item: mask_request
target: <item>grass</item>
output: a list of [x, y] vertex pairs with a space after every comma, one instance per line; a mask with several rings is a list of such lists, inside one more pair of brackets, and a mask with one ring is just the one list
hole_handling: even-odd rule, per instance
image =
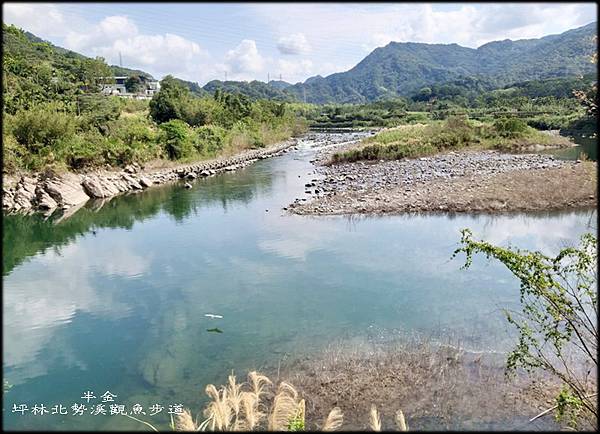
[[408, 125], [386, 130], [364, 140], [359, 147], [333, 154], [331, 163], [350, 162], [362, 160], [393, 160], [405, 158], [412, 158], [430, 155], [445, 151], [465, 148], [482, 149], [496, 149], [508, 151], [522, 150], [534, 145], [551, 146], [567, 146], [571, 143], [565, 138], [544, 133], [528, 126], [523, 122], [517, 119], [500, 119], [493, 122], [481, 122], [469, 120], [463, 117], [451, 117], [444, 121], [432, 121], [427, 124], [420, 124]]
[[[207, 385], [205, 391], [211, 400], [202, 412], [204, 419], [200, 424], [190, 410], [186, 409], [175, 417], [171, 424], [172, 429], [179, 431], [301, 431], [307, 430], [306, 415], [306, 402], [292, 384], [281, 380], [273, 397], [273, 383], [269, 378], [255, 371], [248, 373], [248, 381], [239, 384], [233, 374], [229, 376], [227, 384], [218, 388], [212, 384]], [[328, 414], [323, 423], [310, 428], [323, 431], [335, 431], [342, 427], [344, 418], [340, 407], [334, 407]], [[382, 426], [380, 417], [374, 404], [369, 414], [369, 425], [373, 431], [381, 431]], [[400, 432], [409, 430], [402, 411], [397, 411], [395, 421]], [[154, 426], [145, 421], [128, 416], [130, 418], [144, 424], [154, 430], [158, 431]]]

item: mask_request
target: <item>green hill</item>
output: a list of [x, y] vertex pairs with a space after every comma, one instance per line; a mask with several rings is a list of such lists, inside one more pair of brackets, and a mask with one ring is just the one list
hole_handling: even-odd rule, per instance
[[234, 93], [240, 93], [252, 99], [269, 99], [283, 101], [288, 101], [295, 100], [293, 96], [285, 92], [285, 87], [280, 84], [286, 82], [273, 82], [267, 83], [255, 80], [250, 82], [240, 81], [226, 81], [214, 80], [207, 83], [203, 88], [206, 91], [212, 94], [215, 90], [220, 89], [227, 92]]
[[397, 96], [410, 96], [423, 87], [466, 78], [475, 78], [489, 83], [496, 88], [516, 82], [595, 73], [596, 67], [588, 58], [597, 46], [592, 37], [597, 34], [596, 21], [580, 28], [538, 39], [512, 41], [508, 40], [492, 42], [475, 49], [467, 48], [454, 44], [392, 43], [376, 49], [349, 71], [333, 74], [326, 77], [314, 77], [304, 83], [299, 83], [288, 88], [284, 91], [303, 101], [305, 94], [307, 102], [320, 103], [359, 103]]

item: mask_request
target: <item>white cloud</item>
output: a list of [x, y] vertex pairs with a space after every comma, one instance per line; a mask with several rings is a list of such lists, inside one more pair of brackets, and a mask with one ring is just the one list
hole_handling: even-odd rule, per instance
[[242, 21], [237, 33], [242, 41], [237, 47], [213, 48], [220, 43], [217, 34], [198, 41], [188, 39], [170, 29], [164, 32], [142, 31], [143, 25], [126, 16], [116, 14], [95, 22], [88, 22], [80, 15], [59, 4], [8, 3], [3, 5], [4, 21], [15, 24], [41, 37], [89, 56], [102, 55], [109, 63], [118, 64], [121, 51], [124, 66], [148, 71], [159, 78], [169, 73], [188, 80], [203, 82], [216, 78], [223, 79], [227, 72], [227, 79], [266, 80], [267, 71], [276, 76], [281, 73], [287, 81], [303, 80], [312, 75], [325, 75], [350, 69], [375, 48], [392, 42], [454, 43], [474, 48], [494, 40], [533, 38], [559, 33], [592, 22], [596, 16], [596, 4], [572, 3], [491, 4], [483, 3], [455, 4], [334, 4], [246, 4], [240, 7], [250, 19], [247, 29]]
[[284, 55], [294, 55], [305, 54], [311, 51], [311, 47], [303, 33], [296, 33], [290, 35], [279, 38], [277, 45], [277, 49]]
[[65, 47], [77, 51], [103, 57], [110, 63], [119, 64], [121, 54], [124, 66], [135, 68], [148, 69], [161, 75], [174, 74], [183, 78], [198, 80], [197, 74], [201, 69], [200, 64], [204, 62], [208, 56], [208, 52], [202, 49], [197, 43], [171, 33], [150, 35], [140, 33], [136, 24], [124, 16], [108, 16], [96, 25], [91, 27], [86, 33], [75, 31], [69, 31], [64, 40]]
[[309, 59], [290, 60], [280, 59], [277, 62], [277, 70], [278, 74], [281, 74], [285, 81], [294, 83], [312, 74], [313, 72], [313, 62]]
[[121, 39], [135, 37], [138, 33], [138, 27], [126, 17], [122, 16], [110, 16], [103, 19], [98, 25], [92, 26], [84, 32], [80, 30], [68, 30], [65, 36], [64, 43], [67, 48], [77, 51], [86, 51], [105, 47]]
[[197, 43], [172, 33], [156, 34], [147, 34], [141, 33], [136, 23], [126, 16], [116, 15], [106, 17], [94, 24], [87, 22], [77, 15], [64, 15], [55, 4], [4, 4], [4, 22], [14, 24], [43, 38], [50, 39], [56, 44], [88, 56], [103, 56], [109, 64], [119, 64], [121, 54], [123, 66], [135, 69], [142, 69], [160, 78], [168, 73], [187, 80], [201, 81], [215, 76], [211, 55]]
[[4, 3], [2, 7], [3, 13], [3, 22], [15, 25], [33, 33], [40, 37], [44, 38], [64, 35], [64, 30], [67, 26], [66, 19], [56, 6], [52, 4]]
[[325, 4], [256, 4], [249, 6], [275, 34], [292, 34], [301, 33], [310, 35], [313, 55], [311, 59], [315, 65], [316, 74], [327, 75], [322, 65], [329, 62], [339, 65], [355, 65], [374, 48], [387, 45], [390, 41], [455, 44], [475, 48], [490, 41], [507, 39], [538, 38], [546, 35], [559, 33], [594, 21], [597, 7], [593, 4], [562, 4], [558, 3], [514, 4], [468, 4], [443, 6], [423, 3], [362, 5], [354, 4]]
[[244, 39], [236, 48], [228, 51], [225, 57], [225, 63], [231, 72], [238, 76], [242, 76], [251, 73], [261, 72], [265, 65], [265, 60], [258, 51], [255, 40]]

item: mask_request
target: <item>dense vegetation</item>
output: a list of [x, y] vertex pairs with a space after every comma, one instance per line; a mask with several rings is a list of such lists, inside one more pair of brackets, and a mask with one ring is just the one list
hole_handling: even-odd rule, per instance
[[[3, 97], [3, 143], [4, 171], [55, 169], [59, 171], [70, 169], [77, 170], [103, 166], [121, 166], [131, 163], [165, 158], [190, 160], [211, 157], [224, 153], [233, 153], [248, 148], [261, 147], [284, 139], [303, 130], [304, 125], [284, 103], [261, 100], [252, 101], [243, 95], [235, 95], [218, 91], [212, 96], [197, 97], [191, 84], [167, 75], [161, 82], [161, 89], [150, 102], [143, 100], [124, 99], [99, 94], [100, 85], [113, 75], [111, 68], [100, 58], [92, 59], [33, 39], [20, 29], [3, 25]], [[139, 85], [149, 76], [132, 72], [126, 84], [132, 88]]]
[[[4, 171], [55, 169], [83, 169], [107, 165], [116, 166], [162, 158], [188, 160], [235, 152], [248, 147], [260, 147], [303, 130], [299, 119], [306, 118], [314, 128], [390, 127], [418, 123], [433, 123], [426, 129], [421, 154], [428, 153], [443, 120], [462, 115], [480, 122], [476, 135], [483, 142], [499, 139], [498, 146], [507, 141], [494, 135], [494, 125], [506, 118], [516, 118], [537, 129], [559, 129], [572, 133], [594, 134], [597, 114], [594, 108], [596, 74], [572, 75], [593, 70], [595, 66], [589, 59], [592, 25], [537, 40], [491, 43], [474, 50], [453, 45], [392, 44], [374, 51], [351, 71], [327, 77], [314, 77], [306, 81], [300, 98], [294, 86], [282, 81], [262, 82], [211, 81], [203, 87], [195, 83], [168, 76], [162, 82], [162, 89], [150, 102], [102, 96], [98, 92], [99, 84], [115, 74], [128, 76], [126, 88], [134, 90], [153, 77], [145, 72], [107, 65], [102, 58], [91, 59], [48, 43], [13, 26], [3, 25], [3, 101]], [[399, 88], [383, 92], [365, 95], [347, 83], [342, 86], [344, 92], [357, 96], [356, 101], [380, 100], [358, 104], [316, 104], [298, 102], [311, 85], [327, 99], [330, 91], [322, 87], [332, 78], [354, 77], [361, 70], [361, 86], [375, 86], [391, 74]], [[392, 147], [385, 147], [387, 157], [416, 153], [416, 142], [392, 152]], [[552, 60], [557, 53], [566, 56], [552, 65], [543, 65], [541, 52]], [[530, 139], [549, 140], [529, 129], [519, 138], [523, 143], [524, 134]], [[443, 63], [430, 78], [426, 75], [431, 62]], [[514, 73], [504, 72], [500, 79], [494, 75], [505, 64], [510, 65]], [[469, 68], [481, 68], [486, 73], [465, 75]], [[459, 73], [447, 73], [456, 62], [462, 62]], [[406, 79], [423, 82], [418, 86], [406, 86]], [[526, 65], [527, 61], [537, 65], [534, 75]], [[380, 155], [369, 148], [363, 152]], [[530, 76], [542, 78], [522, 81]]]
[[[325, 77], [317, 76], [309, 78], [303, 83], [292, 84], [274, 80], [267, 83], [255, 80], [250, 82], [213, 80], [201, 87], [196, 83], [180, 80], [194, 94], [201, 96], [212, 94], [218, 89], [232, 93], [241, 93], [253, 99], [271, 99], [283, 101], [301, 101], [320, 104], [364, 104], [375, 101], [393, 99], [398, 97], [427, 99], [431, 98], [451, 99], [454, 104], [465, 107], [483, 93], [491, 90], [516, 87], [521, 90], [513, 96], [568, 98], [582, 76], [587, 74], [585, 81], [596, 80], [596, 67], [588, 61], [596, 45], [593, 38], [596, 33], [596, 22], [580, 28], [538, 39], [512, 41], [508, 40], [491, 42], [476, 49], [467, 48], [454, 44], [391, 43], [384, 47], [377, 48], [352, 69]], [[140, 71], [130, 71], [126, 73], [122, 71], [118, 75], [129, 75]], [[112, 67], [116, 75], [118, 67]]]
[[334, 154], [332, 158], [332, 163], [365, 160], [400, 159], [434, 154], [441, 151], [454, 150], [467, 147], [507, 149], [515, 149], [540, 144], [563, 144], [568, 140], [562, 137], [555, 137], [536, 130], [530, 127], [523, 121], [515, 118], [499, 118], [492, 123], [475, 121], [459, 116], [453, 116], [444, 121], [431, 121], [427, 124], [408, 125], [386, 130], [364, 140], [363, 146]]
[[202, 87], [203, 89], [208, 92], [212, 93], [218, 89], [222, 91], [233, 93], [240, 93], [245, 95], [252, 99], [270, 99], [282, 101], [293, 101], [297, 98], [283, 91], [287, 87], [285, 82], [279, 81], [272, 81], [267, 84], [267, 83], [255, 80], [250, 82], [212, 80]]

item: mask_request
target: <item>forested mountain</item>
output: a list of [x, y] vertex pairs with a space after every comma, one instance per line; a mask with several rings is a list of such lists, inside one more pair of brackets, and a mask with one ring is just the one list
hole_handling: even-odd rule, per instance
[[206, 92], [213, 93], [217, 89], [232, 93], [240, 93], [245, 95], [252, 99], [270, 99], [282, 101], [287, 101], [295, 99], [292, 95], [285, 93], [284, 88], [291, 86], [291, 85], [282, 81], [271, 81], [268, 85], [267, 83], [255, 80], [250, 82], [240, 81], [228, 81], [212, 80], [202, 87]]
[[269, 86], [271, 86], [282, 90], [292, 86], [292, 84], [284, 81], [282, 80], [272, 80], [268, 82]]
[[588, 58], [597, 46], [593, 38], [597, 34], [596, 21], [580, 28], [538, 39], [512, 41], [508, 40], [492, 42], [475, 49], [462, 47], [456, 44], [446, 45], [442, 44], [402, 43], [392, 42], [385, 46], [376, 49], [352, 69], [346, 72], [333, 74], [326, 77], [313, 77], [304, 83], [289, 87], [285, 91], [294, 95], [299, 99], [315, 103], [338, 102], [365, 102], [393, 96], [410, 96], [423, 87], [469, 77], [482, 80], [494, 87], [500, 87], [516, 82], [593, 73], [597, 68]]
[[[252, 99], [270, 99], [282, 101], [303, 101], [315, 103], [362, 103], [401, 96], [412, 97], [421, 91], [442, 86], [458, 88], [462, 87], [469, 93], [480, 92], [534, 80], [548, 80], [561, 77], [575, 77], [596, 72], [596, 65], [590, 62], [589, 57], [597, 45], [593, 38], [597, 33], [596, 22], [556, 35], [535, 39], [513, 41], [509, 40], [490, 42], [476, 49], [456, 45], [392, 42], [384, 47], [377, 48], [349, 71], [333, 74], [326, 77], [312, 76], [303, 83], [292, 84], [275, 80], [268, 83], [255, 80], [250, 82], [213, 80], [201, 87], [198, 83], [177, 79], [193, 93], [199, 96], [213, 93], [217, 89], [229, 92], [244, 94]], [[25, 31], [29, 44], [25, 44], [12, 33], [4, 30], [4, 50], [18, 55], [12, 57], [24, 56], [31, 59], [37, 70], [44, 65], [52, 65], [54, 71], [63, 75], [68, 73], [82, 81], [85, 74], [84, 69], [92, 67], [93, 60], [74, 52], [52, 45]], [[111, 65], [110, 69], [114, 75], [141, 75], [152, 78], [147, 72]]]

